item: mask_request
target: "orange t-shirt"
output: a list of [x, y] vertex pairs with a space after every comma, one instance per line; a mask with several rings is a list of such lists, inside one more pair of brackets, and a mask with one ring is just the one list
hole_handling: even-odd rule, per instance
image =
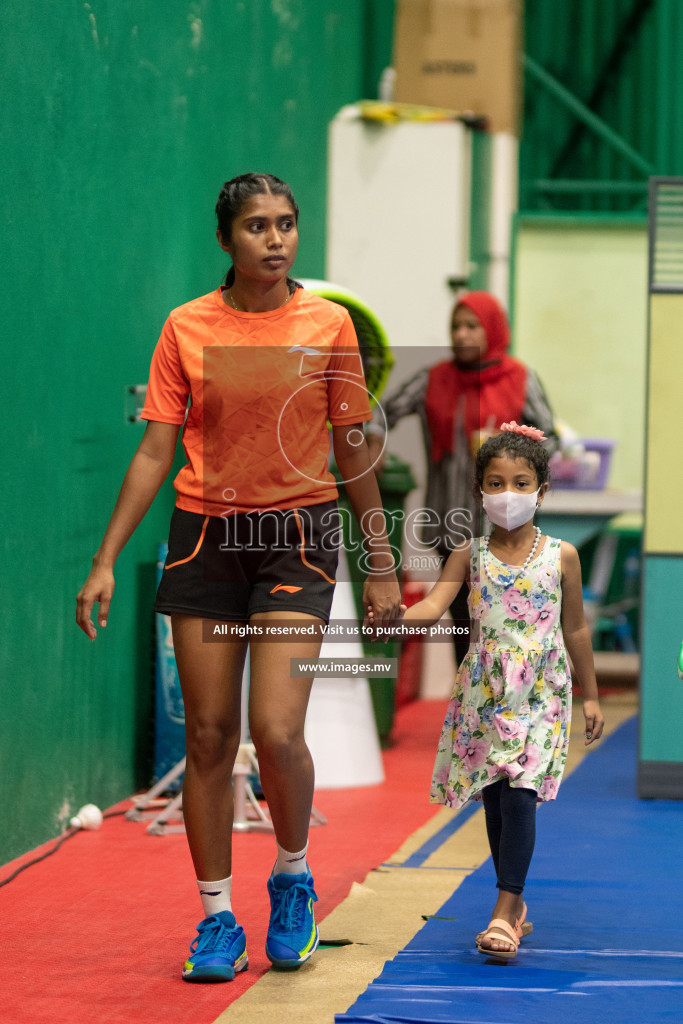
[[188, 461], [175, 478], [178, 508], [214, 517], [271, 508], [282, 509], [322, 503], [337, 497], [336, 483], [328, 468], [330, 445], [327, 421], [339, 426], [371, 419], [368, 396], [355, 331], [346, 308], [299, 288], [282, 308], [262, 313], [247, 313], [228, 307], [219, 289], [176, 308], [166, 322], [153, 356], [142, 419], [184, 425], [183, 444]]

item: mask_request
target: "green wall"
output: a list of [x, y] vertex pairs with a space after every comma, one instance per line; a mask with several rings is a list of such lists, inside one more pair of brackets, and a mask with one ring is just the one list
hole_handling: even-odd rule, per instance
[[666, 795], [680, 799], [683, 792], [681, 785], [683, 774], [683, 742], [681, 737], [680, 724], [683, 713], [683, 682], [677, 678], [676, 668], [679, 650], [683, 636], [681, 625], [683, 617], [683, 560], [680, 555], [654, 555], [645, 551], [643, 566], [642, 668], [640, 690], [640, 733], [639, 750], [641, 769], [645, 763], [649, 772], [668, 765], [668, 770], [655, 772], [660, 793], [648, 792], [640, 795], [665, 795], [667, 775], [676, 786], [676, 793], [669, 791]]
[[[647, 417], [643, 565], [642, 660], [640, 686], [641, 701], [638, 792], [640, 796], [681, 799], [683, 792], [683, 739], [678, 724], [683, 713], [683, 683], [677, 678], [676, 665], [683, 632], [683, 532], [680, 511], [683, 500], [683, 481], [678, 470], [680, 459], [678, 450], [683, 430], [683, 407], [680, 400], [680, 382], [683, 375], [683, 348], [681, 341], [683, 318], [683, 293], [651, 293], [649, 300], [649, 342], [647, 356]], [[664, 247], [670, 255], [683, 251], [683, 244], [671, 244], [668, 238], [655, 236], [654, 245]]]
[[169, 309], [217, 285], [226, 267], [214, 237], [213, 207], [223, 180], [248, 169], [266, 169], [290, 181], [301, 207], [299, 276], [323, 275], [327, 123], [341, 106], [374, 92], [377, 76], [390, 57], [393, 4], [387, 0], [195, 0], [131, 0], [52, 3], [5, 0], [3, 11], [0, 130], [3, 141], [2, 248], [3, 367], [6, 387], [1, 522], [4, 591], [1, 660], [0, 772], [3, 814], [0, 863], [57, 834], [80, 804], [91, 801], [105, 807], [149, 782], [153, 684], [152, 621], [156, 542], [164, 537], [174, 494], [169, 484], [119, 561], [116, 592], [108, 627], [91, 645], [74, 624], [75, 598], [100, 539], [122, 476], [143, 428], [125, 421], [125, 386], [146, 381], [150, 354]]
[[678, 101], [683, 89], [683, 4], [678, 0], [525, 0], [525, 53], [605, 123], [631, 151], [630, 157], [606, 141], [605, 136], [587, 128], [527, 67], [525, 75], [524, 96], [524, 127], [520, 150], [520, 210], [610, 211], [614, 212], [647, 211], [647, 171], [643, 162], [650, 164], [652, 174], [683, 174], [683, 105]]

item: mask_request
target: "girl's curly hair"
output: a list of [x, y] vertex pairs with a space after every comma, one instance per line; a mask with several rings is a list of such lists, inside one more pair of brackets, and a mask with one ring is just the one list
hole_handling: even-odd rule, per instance
[[535, 471], [539, 486], [549, 481], [549, 454], [543, 444], [524, 435], [512, 432], [504, 432], [488, 439], [480, 448], [476, 457], [476, 480], [477, 494], [483, 486], [484, 473], [486, 468], [492, 459], [501, 456], [507, 456], [514, 459], [523, 459]]

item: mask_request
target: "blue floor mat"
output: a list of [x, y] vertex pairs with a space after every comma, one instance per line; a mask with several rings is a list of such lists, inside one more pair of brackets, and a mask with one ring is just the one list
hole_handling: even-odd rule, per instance
[[430, 919], [404, 950], [395, 957], [348, 1011], [335, 1017], [337, 1024], [624, 1024], [660, 1024], [683, 1021], [683, 807], [679, 802], [647, 802], [636, 799], [637, 720], [633, 717], [608, 738], [563, 782], [558, 800], [539, 807], [536, 849], [525, 894], [535, 932], [523, 941], [516, 960], [501, 964], [479, 954], [474, 945], [475, 933], [486, 925], [495, 899], [495, 880], [490, 860], [468, 877], [437, 913], [452, 920]]

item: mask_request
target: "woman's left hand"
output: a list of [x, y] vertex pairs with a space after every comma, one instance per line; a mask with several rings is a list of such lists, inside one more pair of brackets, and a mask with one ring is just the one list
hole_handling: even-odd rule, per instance
[[366, 610], [371, 607], [373, 612], [373, 625], [378, 626], [387, 626], [401, 614], [401, 597], [400, 588], [396, 579], [379, 579], [369, 576], [365, 582], [363, 592], [363, 603]]

